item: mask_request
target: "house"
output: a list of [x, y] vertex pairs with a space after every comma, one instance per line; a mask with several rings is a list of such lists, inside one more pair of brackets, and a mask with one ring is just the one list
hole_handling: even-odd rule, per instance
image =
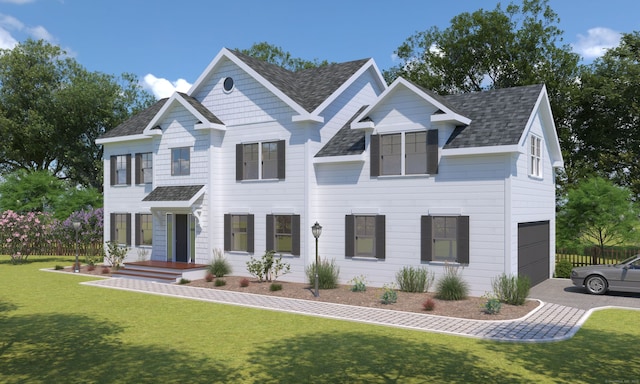
[[187, 93], [173, 93], [97, 139], [104, 149], [105, 241], [113, 240], [131, 247], [127, 260], [135, 260], [138, 249], [148, 249], [152, 260], [192, 263], [209, 263], [216, 249], [222, 251], [237, 275], [247, 275], [246, 261], [274, 249], [292, 268], [284, 280], [306, 282], [305, 269], [315, 262], [315, 241], [310, 228], [317, 221], [323, 228], [318, 243], [320, 258], [336, 260], [342, 284], [362, 275], [371, 287], [394, 282], [396, 272], [405, 266], [423, 266], [440, 277], [447, 266], [457, 266], [475, 296], [491, 290], [491, 280], [501, 273], [529, 276], [535, 285], [553, 275], [555, 242], [555, 169], [564, 166], [545, 85], [537, 85], [442, 97], [400, 78], [388, 87], [373, 60], [358, 60], [293, 73], [232, 50], [222, 49]]

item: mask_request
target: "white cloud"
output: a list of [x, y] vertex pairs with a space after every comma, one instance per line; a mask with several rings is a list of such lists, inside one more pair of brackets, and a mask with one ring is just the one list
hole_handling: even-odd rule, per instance
[[14, 34], [24, 35], [38, 40], [42, 39], [49, 42], [53, 43], [55, 39], [43, 26], [35, 26], [33, 27], [27, 26], [19, 20], [12, 16], [3, 14], [0, 13], [0, 48], [5, 49], [11, 49], [17, 45], [19, 39], [14, 36]]
[[589, 60], [602, 56], [608, 49], [618, 46], [620, 42], [621, 34], [611, 29], [602, 27], [598, 27], [587, 30], [587, 35], [578, 34], [578, 42], [571, 44], [574, 51]]
[[151, 74], [146, 74], [143, 79], [143, 87], [148, 90], [158, 99], [169, 97], [176, 91], [181, 92], [186, 92], [190, 89], [192, 84], [183, 79], [178, 79], [177, 81], [173, 82], [163, 78], [158, 78]]
[[0, 0], [0, 3], [9, 3], [14, 4], [21, 5], [33, 2], [34, 0]]

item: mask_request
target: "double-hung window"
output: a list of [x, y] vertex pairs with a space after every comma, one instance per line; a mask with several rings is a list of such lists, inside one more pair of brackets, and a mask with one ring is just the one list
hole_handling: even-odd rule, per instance
[[173, 148], [171, 151], [171, 172], [172, 176], [184, 176], [190, 174], [190, 147], [182, 147], [178, 148]]
[[278, 253], [283, 254], [300, 255], [300, 215], [282, 215], [270, 214], [266, 216], [266, 246], [267, 250], [272, 250]]
[[224, 247], [225, 251], [254, 252], [254, 215], [248, 214], [225, 214], [224, 219]]
[[146, 153], [137, 153], [135, 158], [136, 164], [136, 184], [149, 184], [153, 182], [153, 171], [152, 152]]
[[152, 245], [153, 230], [152, 221], [152, 214], [136, 214], [135, 218], [136, 232], [136, 245]]
[[385, 259], [385, 215], [345, 215], [345, 255], [348, 257], [370, 257], [380, 259]]
[[427, 262], [435, 261], [442, 262], [453, 262], [463, 264], [469, 264], [469, 216], [421, 216], [421, 260]]
[[131, 154], [125, 155], [118, 155], [110, 157], [110, 177], [111, 185], [131, 185]]
[[541, 178], [542, 176], [542, 140], [539, 136], [532, 135], [530, 138], [530, 176]]
[[110, 235], [111, 241], [124, 245], [131, 245], [131, 233], [129, 229], [131, 220], [131, 214], [127, 213], [113, 213], [110, 215], [111, 225], [111, 231]]
[[433, 130], [386, 134], [374, 135], [371, 136], [371, 159], [371, 176], [403, 175], [436, 174], [438, 170], [438, 129]]
[[241, 144], [237, 144], [236, 151], [236, 180], [262, 180], [285, 179], [285, 140], [278, 141]]

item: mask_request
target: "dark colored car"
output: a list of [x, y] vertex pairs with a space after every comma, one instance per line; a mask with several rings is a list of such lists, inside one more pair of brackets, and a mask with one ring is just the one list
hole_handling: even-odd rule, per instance
[[596, 265], [573, 268], [571, 274], [571, 278], [575, 286], [584, 286], [589, 293], [601, 295], [605, 293], [609, 290], [616, 291], [636, 292], [640, 293], [640, 255], [636, 255], [617, 264], [609, 265]]

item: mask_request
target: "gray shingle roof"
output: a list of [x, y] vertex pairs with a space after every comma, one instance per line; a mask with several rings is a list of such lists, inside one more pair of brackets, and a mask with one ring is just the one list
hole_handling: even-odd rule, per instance
[[232, 53], [281, 91], [301, 106], [308, 112], [312, 112], [365, 64], [370, 60], [364, 59], [342, 63], [334, 64], [292, 72], [277, 65], [271, 64], [244, 54], [232, 49]]
[[168, 99], [165, 98], [158, 101], [154, 104], [146, 109], [138, 113], [114, 128], [104, 133], [100, 138], [109, 138], [134, 135], [143, 133], [144, 129], [164, 105]]
[[166, 186], [156, 187], [150, 194], [145, 197], [142, 201], [188, 201], [196, 195], [205, 185], [191, 185], [189, 186]]
[[211, 123], [219, 124], [223, 125], [224, 123], [208, 109], [201, 103], [196, 99], [190, 96], [185, 93], [178, 93], [191, 105]]
[[340, 156], [361, 154], [365, 149], [365, 131], [362, 129], [351, 129], [350, 125], [358, 115], [364, 111], [368, 106], [365, 105], [358, 110], [355, 114], [329, 141], [315, 156], [316, 157]]
[[507, 145], [517, 144], [543, 87], [543, 84], [526, 86], [499, 89], [482, 92], [445, 96], [446, 100], [455, 107], [464, 116], [472, 120], [468, 126], [456, 128], [443, 148], [460, 148]]

